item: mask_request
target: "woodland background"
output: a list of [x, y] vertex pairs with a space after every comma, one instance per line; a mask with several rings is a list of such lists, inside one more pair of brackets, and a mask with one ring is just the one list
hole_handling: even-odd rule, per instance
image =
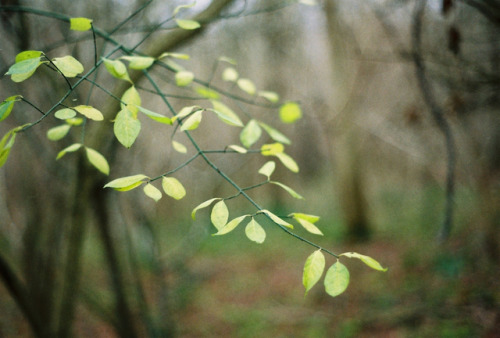
[[[188, 197], [180, 202], [164, 199], [156, 204], [139, 192], [101, 192], [107, 178], [99, 177], [76, 156], [55, 162], [61, 144], [48, 141], [44, 133], [56, 122], [47, 122], [20, 135], [6, 165], [0, 171], [0, 252], [24, 283], [38, 323], [43, 323], [43, 334], [73, 332], [78, 336], [196, 336], [423, 337], [494, 337], [500, 330], [499, 292], [500, 158], [500, 3], [493, 0], [418, 1], [402, 0], [325, 0], [312, 7], [290, 1], [202, 1], [184, 13], [189, 18], [220, 2], [220, 9], [209, 18], [203, 30], [169, 47], [169, 52], [189, 53], [191, 60], [182, 63], [203, 80], [211, 78], [217, 58], [224, 55], [237, 60], [240, 75], [252, 79], [259, 88], [278, 92], [282, 98], [299, 101], [305, 116], [294, 126], [282, 125], [276, 117], [268, 118], [294, 142], [286, 149], [302, 169], [297, 175], [279, 167], [278, 177], [306, 197], [296, 202], [280, 189], [265, 186], [254, 193], [270, 209], [285, 214], [298, 205], [305, 212], [322, 216], [319, 226], [326, 236], [314, 240], [335, 252], [355, 251], [370, 255], [390, 269], [385, 273], [374, 272], [354, 261], [347, 261], [352, 280], [348, 291], [335, 299], [316, 286], [304, 299], [301, 278], [303, 262], [312, 249], [268, 225], [268, 238], [262, 246], [248, 241], [241, 230], [215, 239], [206, 214], [191, 221], [191, 208], [210, 197], [230, 194], [232, 189], [196, 162], [178, 174], [188, 190]], [[119, 0], [106, 1], [2, 0], [0, 10], [0, 69], [3, 75], [21, 50], [42, 50], [55, 56], [70, 54], [81, 60], [93, 60], [93, 41], [69, 31], [67, 23], [40, 16], [8, 10], [6, 6], [23, 6], [93, 19], [96, 26], [108, 32], [147, 1]], [[95, 143], [112, 158], [114, 178], [138, 172], [159, 172], [178, 161], [170, 147], [158, 141], [161, 131], [151, 124], [130, 151], [102, 139], [106, 135], [95, 135]], [[15, 85], [6, 75], [0, 78], [1, 99], [20, 93], [42, 107], [49, 107], [67, 88], [43, 70], [24, 83]], [[180, 1], [155, 1], [112, 35], [127, 44], [139, 40], [153, 25], [169, 16]], [[0, 285], [0, 337], [31, 336], [31, 328], [4, 283]], [[72, 327], [61, 324], [55, 299], [60, 296], [61, 266], [69, 277], [81, 273], [69, 316]], [[255, 183], [259, 166], [249, 157], [220, 156], [222, 165], [238, 182]], [[239, 136], [218, 130], [220, 124], [208, 120], [202, 141], [218, 150]], [[33, 118], [34, 111], [18, 109], [0, 125], [0, 134]], [[162, 45], [173, 31], [159, 30], [148, 46]], [[111, 91], [117, 82], [102, 71], [96, 80]], [[167, 75], [157, 73], [157, 80], [181, 96]], [[96, 92], [92, 104], [106, 110], [107, 96]], [[82, 244], [72, 273], [69, 258], [76, 242]], [[450, 143], [453, 148], [453, 186], [449, 185]], [[447, 212], [447, 196], [454, 190], [452, 214]], [[151, 95], [147, 107], [153, 109], [161, 100]], [[73, 99], [84, 103], [84, 91], [78, 91]], [[449, 233], [441, 224], [451, 214]], [[111, 48], [98, 38], [98, 50]], [[258, 114], [268, 114], [259, 107], [248, 106]]]

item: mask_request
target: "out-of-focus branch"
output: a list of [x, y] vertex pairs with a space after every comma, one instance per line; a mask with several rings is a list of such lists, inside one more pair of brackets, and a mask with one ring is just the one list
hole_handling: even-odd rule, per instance
[[427, 0], [421, 0], [416, 3], [412, 26], [412, 47], [413, 51], [412, 55], [415, 68], [415, 75], [425, 103], [428, 107], [435, 122], [445, 138], [447, 157], [446, 199], [445, 212], [444, 220], [439, 235], [439, 240], [444, 240], [448, 238], [452, 228], [453, 220], [454, 193], [455, 187], [455, 170], [456, 154], [454, 138], [449, 124], [444, 115], [443, 109], [440, 106], [432, 89], [426, 73], [426, 66], [422, 56], [421, 44], [422, 38], [422, 23]]

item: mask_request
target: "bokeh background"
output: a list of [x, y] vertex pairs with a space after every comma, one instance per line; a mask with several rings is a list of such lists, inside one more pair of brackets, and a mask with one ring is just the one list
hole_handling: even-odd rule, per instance
[[[163, 51], [190, 54], [190, 60], [175, 60], [202, 80], [236, 96], [223, 98], [242, 117], [254, 116], [277, 128], [293, 141], [286, 149], [301, 168], [296, 175], [279, 164], [273, 179], [287, 184], [306, 198], [298, 201], [276, 186], [265, 185], [250, 192], [253, 199], [280, 216], [296, 211], [322, 216], [318, 225], [325, 235], [318, 237], [297, 228], [297, 233], [334, 252], [355, 251], [375, 258], [390, 270], [378, 273], [355, 260], [342, 259], [351, 272], [351, 284], [345, 293], [335, 298], [328, 296], [320, 283], [304, 297], [302, 274], [303, 262], [314, 249], [266, 222], [267, 239], [262, 245], [247, 240], [242, 225], [226, 236], [214, 237], [207, 210], [199, 211], [195, 222], [190, 217], [191, 210], [206, 199], [233, 195], [235, 190], [199, 159], [175, 174], [189, 194], [181, 201], [165, 197], [156, 204], [138, 189], [121, 193], [101, 189], [110, 179], [140, 173], [155, 177], [180, 165], [196, 152], [183, 134], [143, 119], [143, 131], [130, 151], [111, 141], [112, 129], [86, 128], [85, 143], [103, 153], [113, 167], [109, 179], [88, 166], [82, 154], [71, 154], [55, 162], [58, 151], [82, 138], [76, 129], [61, 142], [48, 141], [45, 132], [59, 123], [53, 117], [19, 135], [7, 163], [0, 170], [0, 252], [2, 259], [0, 293], [0, 337], [33, 336], [33, 324], [40, 336], [111, 337], [115, 336], [246, 337], [497, 337], [500, 333], [499, 289], [500, 161], [500, 38], [500, 3], [492, 0], [359, 0], [321, 0], [314, 3], [276, 0], [200, 1], [178, 14], [188, 19], [221, 5], [194, 35], [175, 41], [175, 27], [170, 21], [157, 30], [154, 25], [170, 17], [181, 1], [155, 1], [116, 28], [147, 1], [119, 0], [108, 1], [2, 0], [0, 8], [0, 69], [3, 75], [21, 50], [42, 50], [50, 57], [72, 54], [89, 70], [95, 61], [92, 34], [72, 32], [64, 21], [18, 10], [20, 6], [93, 19], [94, 25], [107, 33], [130, 49], [151, 31], [155, 31], [137, 51], [147, 52], [156, 46], [169, 46]], [[18, 85], [7, 76], [0, 77], [1, 98], [19, 94], [46, 111], [67, 91], [66, 83], [42, 66], [32, 78]], [[281, 123], [277, 110], [220, 78], [224, 69], [231, 66], [260, 89], [278, 92], [282, 101], [299, 101], [304, 117], [293, 125]], [[267, 159], [259, 155], [211, 154], [210, 158], [242, 188], [263, 181], [257, 171]], [[230, 144], [239, 144], [239, 128], [231, 128], [205, 113], [201, 127], [192, 133], [203, 149], [221, 149]], [[188, 104], [208, 105], [188, 88], [176, 88], [173, 72], [153, 67], [154, 77], [177, 111]], [[84, 84], [71, 94], [72, 101], [83, 105], [88, 98], [110, 121], [116, 112], [108, 94]], [[440, 236], [447, 211], [449, 154], [442, 124], [450, 131], [455, 152], [452, 224], [449, 236]], [[40, 117], [38, 111], [18, 102], [12, 115], [0, 124], [1, 133]], [[146, 108], [168, 115], [168, 110], [144, 80], [137, 83]], [[256, 211], [241, 198], [228, 201], [231, 217]], [[100, 70], [94, 80], [112, 92], [118, 90], [117, 80]], [[179, 154], [172, 149], [171, 138], [188, 146], [188, 154]], [[112, 45], [97, 37], [98, 55], [111, 51]], [[12, 272], [21, 288], [14, 294], [8, 273]], [[236, 60], [237, 66], [217, 61], [223, 56]], [[255, 148], [270, 140], [263, 137]], [[436, 123], [436, 113], [445, 121]], [[336, 261], [327, 257], [327, 266]]]

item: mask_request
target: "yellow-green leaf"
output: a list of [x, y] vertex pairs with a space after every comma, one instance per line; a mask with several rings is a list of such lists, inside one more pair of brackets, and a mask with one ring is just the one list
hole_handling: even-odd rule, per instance
[[272, 144], [266, 144], [262, 145], [261, 150], [261, 154], [265, 156], [271, 156], [276, 155], [283, 152], [284, 151], [284, 147], [283, 144], [279, 143], [274, 143]]
[[236, 218], [232, 220], [223, 226], [222, 228], [218, 229], [218, 232], [212, 235], [223, 235], [228, 233], [235, 229], [243, 220], [244, 218], [248, 217], [248, 215], [244, 215]]
[[157, 202], [162, 198], [162, 194], [160, 190], [151, 184], [149, 183], [145, 185], [143, 189], [144, 194], [152, 199], [156, 202]]
[[162, 187], [166, 194], [177, 200], [179, 200], [183, 198], [186, 194], [185, 188], [183, 187], [182, 183], [175, 178], [173, 177], [164, 177], [162, 180]]
[[10, 114], [14, 106], [16, 99], [19, 96], [11, 96], [3, 101], [0, 105], [0, 121], [1, 121], [7, 118]]
[[67, 135], [71, 127], [70, 125], [66, 124], [49, 129], [47, 132], [47, 138], [52, 141], [57, 141], [63, 138]]
[[90, 106], [82, 105], [80, 105], [73, 108], [74, 109], [79, 113], [83, 115], [92, 120], [98, 121], [102, 121], [104, 118], [103, 114], [98, 110]]
[[337, 262], [330, 267], [327, 272], [324, 281], [325, 290], [330, 296], [334, 297], [339, 295], [345, 291], [349, 284], [350, 276], [348, 269], [341, 263], [337, 261]]
[[131, 82], [130, 78], [128, 74], [127, 69], [124, 63], [119, 60], [113, 60], [105, 58], [103, 58], [104, 64], [109, 73], [113, 76], [113, 77]]
[[70, 118], [65, 120], [66, 123], [72, 126], [78, 126], [82, 124], [83, 122], [83, 118], [77, 117], [79, 118]]
[[198, 87], [194, 90], [203, 97], [209, 99], [217, 99], [219, 98], [219, 94], [216, 91], [209, 88], [202, 87]]
[[244, 91], [250, 95], [254, 95], [256, 92], [256, 88], [254, 84], [251, 80], [245, 78], [241, 78], [237, 80], [237, 84], [240, 89]]
[[54, 116], [59, 119], [64, 120], [66, 120], [72, 118], [76, 116], [76, 114], [75, 110], [68, 108], [64, 108], [55, 112]]
[[164, 124], [171, 125], [173, 124], [172, 119], [163, 115], [156, 113], [145, 108], [140, 106], [137, 106], [138, 110], [150, 118], [158, 122]]
[[322, 275], [324, 271], [325, 265], [325, 259], [324, 255], [321, 250], [317, 250], [311, 254], [306, 260], [303, 271], [303, 284], [305, 288], [305, 295], [307, 295], [308, 291], [318, 282]]
[[268, 210], [267, 210], [264, 209], [259, 212], [267, 215], [271, 220], [280, 225], [293, 229], [293, 225], [283, 220], [279, 217], [274, 214]]
[[243, 127], [243, 123], [242, 122], [236, 113], [230, 108], [221, 102], [216, 100], [211, 100], [212, 106], [213, 106], [213, 110], [219, 118], [219, 119], [227, 124], [234, 126]]
[[130, 88], [125, 91], [121, 98], [121, 109], [127, 108], [132, 114], [133, 118], [137, 118], [138, 106], [142, 105], [141, 104], [141, 99], [139, 94], [135, 87], [136, 86], [131, 86]]
[[195, 112], [184, 121], [181, 128], [181, 131], [192, 130], [197, 129], [202, 119], [202, 110], [200, 110]]
[[259, 96], [264, 98], [273, 103], [275, 103], [279, 101], [279, 96], [277, 93], [269, 91], [260, 91], [256, 94]]
[[221, 198], [213, 198], [208, 200], [204, 202], [203, 202], [197, 206], [192, 210], [191, 216], [193, 220], [195, 220], [195, 216], [197, 211], [200, 209], [207, 207], [212, 203], [217, 200], [221, 200]]
[[229, 67], [225, 69], [222, 74], [222, 78], [224, 81], [228, 81], [233, 82], [237, 81], [237, 80], [239, 76], [238, 72], [233, 68], [231, 67]]
[[296, 192], [291, 188], [279, 182], [274, 181], [270, 181], [270, 183], [277, 185], [284, 189], [286, 191], [293, 197], [297, 199], [303, 199], [305, 198]]
[[91, 148], [85, 147], [87, 157], [90, 163], [97, 169], [101, 172], [106, 175], [109, 175], [109, 169], [110, 171], [109, 165], [107, 161], [104, 156], [95, 150]]
[[112, 188], [119, 191], [127, 191], [133, 189], [142, 184], [143, 184], [145, 179], [148, 179], [148, 177], [142, 174], [137, 174], [139, 175], [135, 175], [123, 177], [116, 179], [108, 183], [103, 187], [106, 188]]
[[341, 256], [345, 256], [351, 258], [355, 258], [359, 259], [368, 266], [376, 270], [385, 272], [388, 269], [382, 267], [379, 262], [372, 258], [368, 256], [362, 255], [358, 253], [352, 252], [348, 252], [340, 255]]
[[129, 68], [139, 70], [146, 69], [150, 67], [154, 62], [156, 60], [152, 57], [138, 56], [122, 56], [121, 59], [127, 60], [129, 63]]
[[270, 177], [274, 171], [276, 166], [276, 163], [273, 161], [268, 161], [259, 169], [258, 173], [263, 175], [267, 176], [268, 179], [270, 179]]
[[274, 154], [289, 170], [295, 173], [297, 173], [299, 172], [299, 168], [296, 162], [288, 155], [285, 153], [282, 152]]
[[186, 30], [192, 30], [197, 29], [201, 27], [200, 23], [194, 20], [182, 19], [175, 19], [176, 22], [179, 27]]
[[180, 110], [172, 120], [180, 119], [190, 114], [194, 111], [198, 110], [202, 110], [202, 108], [198, 106], [194, 105], [195, 106], [190, 106], [184, 107]]
[[77, 17], [79, 18], [70, 18], [70, 28], [71, 30], [80, 31], [86, 31], [91, 29], [92, 25], [92, 20], [87, 18], [81, 17]]
[[251, 119], [243, 129], [240, 134], [240, 140], [243, 145], [247, 148], [249, 148], [261, 137], [262, 131], [261, 127], [259, 125], [256, 120], [252, 119]]
[[307, 220], [299, 218], [295, 218], [302, 226], [305, 229], [309, 232], [313, 234], [319, 235], [323, 235], [323, 233], [312, 223]]
[[264, 123], [259, 121], [259, 125], [263, 128], [274, 141], [289, 145], [291, 142], [286, 136], [274, 128]]
[[260, 244], [264, 242], [266, 237], [266, 233], [262, 226], [253, 218], [252, 218], [250, 222], [247, 225], [245, 229], [245, 233], [248, 239], [255, 242]]
[[130, 148], [135, 141], [140, 132], [141, 128], [141, 124], [139, 120], [133, 117], [132, 113], [127, 109], [122, 109], [117, 115], [114, 124], [114, 134], [121, 144], [127, 148]]
[[182, 87], [187, 86], [193, 81], [194, 77], [194, 73], [190, 71], [180, 71], [175, 74], [176, 84], [177, 86]]
[[320, 217], [318, 216], [308, 214], [300, 213], [293, 213], [289, 215], [293, 217], [296, 219], [302, 219], [306, 220], [311, 223], [316, 223], [318, 220], [319, 222]]
[[227, 147], [239, 153], [243, 154], [247, 153], [247, 150], [244, 148], [240, 146], [234, 145], [230, 145]]
[[227, 207], [224, 201], [222, 200], [218, 202], [217, 202], [212, 209], [211, 216], [211, 221], [212, 223], [216, 228], [218, 230], [222, 229], [227, 223], [229, 215], [229, 212]]
[[182, 144], [174, 140], [172, 142], [173, 149], [180, 153], [187, 153], [187, 148]]
[[172, 15], [174, 16], [177, 15], [178, 12], [183, 9], [192, 8], [194, 5], [195, 7], [196, 2], [196, 1], [190, 4], [184, 5], [180, 5], [175, 8]]
[[78, 150], [82, 147], [82, 144], [78, 143], [74, 143], [76, 144], [73, 144], [60, 151], [56, 157], [56, 161], [57, 160], [63, 157], [66, 153], [70, 152], [74, 152]]
[[186, 60], [190, 59], [190, 56], [187, 54], [178, 53], [174, 53], [164, 52], [157, 58], [160, 59], [161, 59], [165, 57], [171, 57], [173, 58]]
[[17, 127], [10, 130], [4, 135], [0, 141], [0, 167], [2, 167], [6, 162], [15, 141], [17, 129], [18, 131], [20, 127]]
[[9, 68], [8, 72], [4, 75], [11, 75], [11, 80], [15, 82], [21, 82], [25, 80], [31, 76], [42, 63], [41, 60], [41, 56], [36, 58], [32, 58], [23, 60], [24, 61], [17, 62]]
[[76, 76], [84, 71], [84, 67], [83, 66], [78, 60], [73, 57], [69, 55], [66, 56], [52, 59], [52, 61], [65, 77], [71, 78]]
[[281, 120], [285, 123], [294, 123], [294, 122], [302, 117], [302, 112], [300, 107], [297, 103], [293, 102], [287, 102], [280, 107], [280, 116]]
[[43, 54], [43, 52], [41, 51], [29, 50], [18, 53], [15, 58], [15, 63], [20, 62], [29, 59], [40, 58]]

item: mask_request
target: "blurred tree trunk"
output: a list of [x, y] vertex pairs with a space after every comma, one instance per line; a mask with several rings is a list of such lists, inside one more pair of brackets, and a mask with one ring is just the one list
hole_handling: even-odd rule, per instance
[[333, 157], [335, 161], [335, 173], [340, 204], [347, 229], [347, 238], [351, 241], [362, 241], [368, 239], [370, 235], [370, 229], [367, 214], [365, 187], [363, 180], [362, 155], [360, 147], [362, 136], [360, 130], [355, 124], [357, 113], [355, 105], [350, 94], [350, 90], [353, 86], [353, 81], [357, 81], [351, 62], [347, 58], [349, 38], [348, 29], [340, 17], [337, 2], [333, 0], [325, 1], [326, 15], [331, 54], [332, 76], [332, 93], [330, 105], [337, 108], [340, 112], [335, 132], [335, 143], [333, 149]]

